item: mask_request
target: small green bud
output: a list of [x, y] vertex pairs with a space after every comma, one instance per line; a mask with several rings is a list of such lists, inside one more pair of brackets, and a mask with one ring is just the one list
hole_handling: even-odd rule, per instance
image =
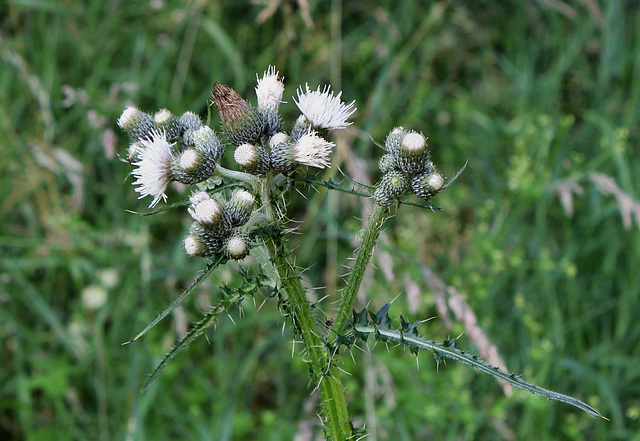
[[432, 171], [420, 173], [414, 176], [411, 181], [411, 188], [414, 193], [421, 198], [428, 199], [438, 193], [444, 187], [444, 177], [438, 172], [432, 169]]
[[390, 132], [385, 141], [385, 147], [387, 152], [395, 156], [398, 156], [401, 148], [401, 143], [403, 136], [408, 132], [402, 127], [396, 127]]
[[194, 222], [191, 226], [190, 233], [183, 242], [183, 246], [187, 254], [191, 256], [204, 257], [214, 257], [220, 252], [223, 246], [223, 242], [222, 239], [209, 230], [207, 229], [197, 222]]
[[165, 131], [167, 140], [173, 140], [182, 133], [181, 127], [178, 118], [174, 115], [167, 109], [162, 109], [154, 114], [154, 120], [155, 126], [157, 131]]
[[181, 152], [178, 158], [171, 163], [171, 171], [173, 179], [178, 182], [189, 185], [205, 181], [214, 173], [216, 167], [216, 163], [213, 156], [203, 154], [195, 148], [190, 147]]
[[249, 220], [255, 201], [254, 195], [245, 190], [241, 189], [235, 191], [229, 201], [224, 205], [224, 215], [227, 223], [233, 227], [244, 225]]
[[397, 168], [396, 159], [392, 154], [387, 153], [381, 157], [378, 163], [379, 168], [383, 174], [389, 173]]
[[410, 174], [428, 171], [432, 166], [429, 160], [430, 155], [427, 143], [427, 139], [422, 133], [418, 133], [414, 131], [409, 131], [403, 135], [400, 141], [400, 145], [396, 155], [397, 167]]
[[392, 201], [399, 198], [405, 194], [409, 188], [409, 180], [406, 174], [400, 171], [396, 171], [394, 170], [384, 175], [381, 180], [374, 194], [374, 199], [379, 205], [386, 206], [390, 205]]
[[271, 150], [271, 165], [274, 170], [285, 174], [294, 170], [298, 165], [294, 158], [293, 147], [295, 143], [292, 138], [282, 131], [272, 136], [269, 142]]
[[184, 143], [190, 146], [194, 146], [195, 144], [193, 137], [194, 132], [203, 126], [203, 124], [199, 116], [192, 112], [187, 111], [179, 118], [179, 122], [182, 132]]
[[204, 125], [193, 132], [193, 136], [195, 148], [202, 154], [211, 157], [215, 163], [220, 160], [224, 153], [224, 147], [216, 135], [213, 129], [205, 125]]
[[154, 118], [150, 115], [134, 107], [126, 107], [117, 122], [120, 128], [124, 130], [134, 141], [150, 138], [153, 130], [155, 129]]
[[250, 242], [249, 237], [247, 234], [237, 231], [233, 231], [224, 241], [223, 247], [224, 251], [228, 258], [235, 260], [241, 260], [249, 254], [250, 246]]

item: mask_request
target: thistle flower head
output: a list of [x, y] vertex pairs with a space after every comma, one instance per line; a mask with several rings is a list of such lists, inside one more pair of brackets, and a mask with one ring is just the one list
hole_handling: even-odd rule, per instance
[[222, 208], [219, 202], [204, 191], [199, 191], [190, 197], [191, 206], [188, 208], [188, 212], [194, 220], [205, 226], [214, 225], [220, 220], [222, 213]]
[[168, 186], [172, 181], [171, 164], [174, 158], [173, 145], [167, 141], [165, 133], [153, 131], [148, 139], [139, 141], [144, 149], [140, 156], [141, 160], [133, 164], [138, 167], [132, 171], [132, 175], [137, 178], [132, 184], [138, 187], [134, 190], [140, 194], [139, 199], [148, 196], [154, 196], [149, 208], [153, 208], [162, 198], [165, 202], [167, 198], [165, 192]]
[[248, 255], [250, 247], [249, 242], [249, 238], [246, 234], [236, 231], [234, 231], [226, 238], [223, 245], [225, 254], [230, 258], [234, 260], [241, 260]]
[[401, 147], [400, 152], [404, 157], [414, 157], [422, 155], [429, 152], [427, 152], [427, 145], [426, 138], [423, 134], [411, 131], [403, 135], [400, 144]]
[[269, 66], [268, 70], [264, 72], [262, 79], [258, 78], [256, 73], [257, 85], [255, 89], [258, 103], [258, 108], [273, 111], [277, 110], [282, 99], [284, 88], [283, 78], [279, 76], [274, 66]]
[[320, 168], [325, 168], [330, 167], [332, 150], [335, 144], [317, 135], [315, 131], [309, 130], [309, 132], [302, 136], [292, 147], [292, 156], [294, 161], [300, 164]]
[[215, 82], [212, 94], [216, 106], [218, 110], [223, 123], [227, 125], [236, 125], [243, 122], [249, 115], [252, 108], [236, 91], [228, 86], [218, 82]]
[[135, 107], [126, 107], [117, 122], [119, 127], [129, 134], [129, 136], [135, 140], [139, 140], [144, 139], [150, 136], [155, 127], [154, 118], [150, 115], [141, 111]]
[[325, 86], [321, 92], [319, 87], [314, 91], [310, 90], [308, 84], [305, 84], [305, 92], [301, 85], [297, 92], [298, 100], [294, 100], [302, 113], [312, 126], [316, 128], [332, 130], [343, 129], [352, 123], [346, 120], [358, 109], [354, 106], [355, 100], [349, 104], [345, 104], [341, 99], [341, 91], [335, 97], [331, 90], [331, 86]]

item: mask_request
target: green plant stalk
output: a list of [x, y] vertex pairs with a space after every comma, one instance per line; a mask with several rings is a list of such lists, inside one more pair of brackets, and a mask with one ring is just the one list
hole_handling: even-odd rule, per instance
[[311, 313], [311, 306], [304, 289], [297, 271], [291, 264], [288, 258], [289, 254], [282, 240], [270, 236], [265, 238], [265, 244], [282, 284], [282, 288], [292, 312], [294, 323], [302, 337], [306, 353], [307, 361], [313, 374], [313, 378], [318, 384], [325, 427], [329, 440], [340, 441], [348, 439], [351, 435], [351, 428], [343, 386], [340, 381], [338, 368], [331, 366], [331, 355], [314, 319]]
[[334, 345], [338, 335], [343, 333], [346, 323], [350, 316], [360, 286], [366, 270], [367, 266], [370, 261], [374, 247], [382, 230], [382, 225], [387, 218], [389, 213], [388, 207], [384, 207], [374, 202], [372, 211], [367, 225], [364, 230], [361, 242], [358, 248], [358, 252], [355, 263], [348, 280], [347, 285], [344, 290], [338, 312], [334, 320], [330, 337], [330, 343]]

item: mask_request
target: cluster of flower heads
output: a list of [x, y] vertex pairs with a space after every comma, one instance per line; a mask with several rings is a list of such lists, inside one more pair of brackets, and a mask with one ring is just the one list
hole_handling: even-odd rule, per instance
[[214, 173], [217, 163], [224, 154], [224, 146], [211, 128], [203, 124], [199, 117], [190, 111], [178, 117], [166, 109], [161, 109], [152, 116], [134, 107], [126, 107], [117, 123], [130, 137], [132, 141], [128, 151], [128, 159], [136, 167], [132, 173], [136, 179], [133, 184], [141, 197], [154, 196], [149, 207], [154, 207], [161, 199], [167, 201], [166, 190], [170, 183], [174, 181], [189, 185], [205, 181]]
[[190, 229], [190, 233], [183, 241], [184, 250], [189, 256], [207, 257], [214, 258], [223, 252], [229, 259], [241, 260], [249, 253], [250, 241], [248, 234], [244, 232], [242, 228], [248, 221], [253, 210], [255, 199], [251, 193], [243, 189], [235, 190], [230, 198], [224, 205], [217, 199], [204, 191], [199, 191], [193, 194], [190, 199], [191, 204], [188, 210], [194, 221]]
[[395, 200], [400, 198], [409, 192], [412, 192], [421, 198], [428, 200], [442, 189], [444, 185], [444, 178], [436, 169], [431, 161], [426, 137], [421, 133], [413, 131], [408, 131], [402, 127], [397, 127], [391, 131], [385, 142], [387, 153], [382, 156], [378, 164], [383, 176], [374, 194], [374, 199], [380, 206], [388, 206]]
[[356, 110], [353, 102], [346, 104], [341, 101], [341, 92], [334, 96], [328, 85], [322, 90], [310, 90], [308, 85], [298, 88], [296, 103], [302, 114], [296, 121], [290, 133], [281, 131], [281, 121], [277, 113], [284, 89], [283, 80], [271, 66], [258, 81], [256, 92], [259, 105], [255, 109], [235, 91], [226, 85], [216, 83], [212, 92], [213, 98], [222, 120], [222, 130], [231, 144], [235, 145], [234, 159], [246, 172], [262, 176], [272, 170], [286, 174], [301, 166], [309, 166], [319, 168], [329, 167], [334, 143], [325, 139], [324, 135], [327, 130], [343, 129], [352, 123], [346, 121]]
[[[334, 143], [325, 139], [327, 131], [347, 128], [350, 123], [346, 121], [356, 110], [353, 102], [346, 104], [341, 100], [341, 93], [334, 95], [329, 86], [315, 90], [300, 87], [294, 100], [302, 114], [288, 134], [281, 130], [282, 123], [278, 113], [284, 90], [283, 79], [271, 65], [256, 85], [257, 107], [252, 106], [231, 88], [216, 82], [212, 91], [213, 99], [221, 118], [222, 131], [229, 143], [235, 146], [234, 159], [245, 172], [255, 175], [264, 175], [272, 171], [287, 174], [302, 166], [329, 168]], [[133, 107], [126, 107], [117, 123], [132, 138], [127, 157], [133, 166], [134, 186], [141, 198], [151, 196], [150, 208], [167, 199], [166, 190], [173, 181], [189, 185], [201, 183], [213, 175], [226, 149], [213, 129], [204, 124], [196, 114], [188, 111], [179, 117], [164, 108], [152, 115]], [[191, 196], [189, 212], [195, 220], [183, 244], [186, 253], [193, 256], [214, 257], [223, 254], [232, 259], [243, 259], [249, 251], [250, 243], [245, 226], [251, 216], [255, 200], [254, 195], [245, 190], [236, 190], [226, 203], [200, 190]]]

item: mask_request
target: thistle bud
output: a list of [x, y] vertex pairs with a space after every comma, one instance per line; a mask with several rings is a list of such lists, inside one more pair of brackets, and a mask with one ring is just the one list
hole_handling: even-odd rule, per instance
[[220, 160], [224, 153], [224, 147], [217, 137], [213, 129], [205, 125], [194, 131], [193, 136], [195, 148], [202, 154], [211, 157], [215, 163]]
[[260, 146], [256, 146], [252, 144], [245, 143], [237, 147], [234, 153], [234, 159], [243, 169], [250, 173], [258, 175], [264, 175], [270, 170], [270, 160], [268, 152]]
[[383, 176], [374, 194], [374, 199], [379, 205], [384, 206], [390, 205], [392, 201], [399, 198], [405, 194], [409, 188], [409, 180], [405, 173], [398, 171], [391, 171]]
[[183, 247], [186, 253], [191, 256], [204, 257], [214, 257], [220, 252], [223, 246], [223, 242], [221, 238], [207, 229], [197, 222], [194, 222], [191, 226], [190, 233], [183, 242]]
[[126, 132], [133, 140], [142, 140], [151, 137], [151, 133], [155, 129], [154, 118], [150, 115], [134, 107], [126, 107], [117, 122], [120, 128]]
[[271, 150], [271, 165], [274, 170], [285, 174], [294, 170], [297, 165], [294, 159], [292, 149], [294, 142], [286, 133], [280, 132], [271, 137], [269, 143]]
[[241, 189], [235, 191], [229, 201], [224, 205], [224, 215], [227, 223], [233, 227], [240, 226], [246, 224], [250, 217], [255, 201], [254, 195], [245, 190]]
[[332, 150], [335, 144], [324, 139], [315, 132], [311, 130], [298, 139], [298, 140], [293, 146], [291, 151], [294, 161], [299, 164], [319, 168], [326, 168], [330, 167]]
[[190, 146], [194, 146], [195, 142], [193, 138], [193, 133], [197, 130], [203, 126], [203, 124], [199, 116], [192, 112], [188, 111], [181, 115], [179, 119], [179, 123], [181, 128], [184, 143]]
[[182, 133], [181, 127], [178, 118], [174, 115], [167, 109], [162, 109], [154, 114], [154, 120], [155, 126], [157, 131], [164, 131], [168, 140], [173, 140]]
[[131, 164], [132, 163], [139, 161], [142, 157], [142, 153], [144, 152], [144, 147], [140, 142], [136, 141], [131, 144], [128, 149], [127, 154], [128, 160]]
[[378, 163], [379, 168], [384, 175], [396, 169], [397, 167], [395, 156], [390, 154], [384, 154], [380, 159]]
[[425, 172], [415, 175], [411, 181], [411, 189], [419, 198], [428, 199], [438, 193], [444, 187], [444, 178], [438, 171], [432, 170], [434, 171]]
[[216, 163], [213, 156], [204, 154], [195, 148], [188, 148], [182, 152], [177, 160], [173, 162], [171, 170], [174, 180], [181, 183], [189, 185], [204, 181], [212, 175], [216, 167]]
[[395, 156], [398, 156], [401, 148], [401, 143], [402, 139], [407, 132], [403, 127], [396, 127], [390, 132], [385, 141], [385, 147], [387, 152]]
[[429, 152], [426, 137], [421, 133], [411, 131], [406, 133], [402, 136], [397, 154], [397, 167], [410, 174], [429, 171], [433, 166], [429, 160]]
[[290, 136], [293, 141], [296, 141], [311, 130], [311, 125], [303, 114], [297, 118], [297, 119], [294, 125]]
[[209, 228], [214, 227], [220, 223], [223, 215], [223, 210], [219, 202], [204, 191], [199, 191], [190, 197], [191, 206], [187, 209], [193, 219], [202, 225]]
[[235, 260], [241, 260], [249, 254], [250, 247], [249, 238], [247, 234], [238, 231], [234, 231], [224, 240], [223, 249], [224, 247], [224, 252], [228, 258]]
[[261, 113], [250, 105], [233, 89], [216, 81], [212, 93], [214, 100], [222, 121], [223, 131], [230, 143], [238, 146], [244, 143], [252, 143], [260, 139], [265, 131], [265, 119]]

